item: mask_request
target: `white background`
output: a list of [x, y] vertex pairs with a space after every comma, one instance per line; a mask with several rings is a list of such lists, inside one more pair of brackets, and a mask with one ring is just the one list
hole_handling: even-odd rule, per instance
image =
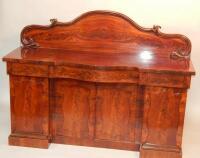
[[[54, 18], [64, 22], [69, 21], [87, 11], [99, 9], [106, 10], [111, 10], [120, 12], [128, 16], [142, 26], [147, 27], [151, 27], [155, 24], [162, 25], [162, 31], [168, 33], [178, 33], [183, 34], [189, 37], [193, 45], [191, 57], [196, 71], [196, 75], [192, 80], [191, 88], [188, 92], [188, 96], [185, 123], [183, 142], [183, 158], [198, 158], [200, 147], [200, 74], [200, 1], [198, 0], [146, 0], [71, 0], [73, 1], [65, 0], [0, 0], [0, 57], [2, 57], [20, 45], [20, 32], [24, 26], [31, 24], [49, 24], [49, 19]], [[51, 145], [49, 150], [36, 149], [19, 147], [12, 147], [7, 145], [7, 137], [10, 132], [9, 99], [9, 86], [8, 77], [6, 74], [6, 70], [5, 63], [0, 62], [0, 158], [12, 158], [10, 157], [20, 158], [24, 157], [29, 158], [35, 157], [42, 158], [46, 157], [51, 158], [57, 157], [62, 158], [66, 157], [81, 158], [101, 158], [108, 157], [123, 158], [138, 157], [137, 153], [126, 151], [106, 149], [81, 147], [65, 145]]]

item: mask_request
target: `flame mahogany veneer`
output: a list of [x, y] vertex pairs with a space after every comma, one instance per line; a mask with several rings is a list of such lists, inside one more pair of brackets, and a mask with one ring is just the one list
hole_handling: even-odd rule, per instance
[[106, 11], [93, 11], [84, 14], [73, 21], [68, 23], [59, 22], [55, 19], [51, 19], [51, 24], [47, 26], [35, 25], [31, 25], [24, 28], [21, 33], [21, 40], [22, 46], [18, 48], [3, 58], [7, 63], [7, 72], [10, 77], [11, 119], [11, 134], [9, 138], [9, 145], [44, 148], [48, 148], [50, 143], [57, 143], [112, 148], [128, 150], [140, 151], [140, 158], [182, 158], [182, 153], [181, 148], [187, 90], [190, 86], [190, 82], [191, 76], [195, 73], [190, 60], [191, 46], [190, 40], [185, 36], [177, 34], [165, 34], [159, 31], [160, 26], [155, 26], [150, 29], [143, 28], [127, 17], [118, 13]]

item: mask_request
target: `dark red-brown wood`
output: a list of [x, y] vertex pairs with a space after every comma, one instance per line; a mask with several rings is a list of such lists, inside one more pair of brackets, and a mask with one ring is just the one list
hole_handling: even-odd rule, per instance
[[160, 32], [160, 26], [155, 26], [150, 29], [143, 28], [127, 17], [118, 13], [106, 11], [93, 11], [84, 14], [70, 23], [61, 23], [54, 19], [51, 20], [51, 24], [47, 26], [31, 25], [24, 28], [21, 33], [21, 40], [22, 46], [16, 49], [2, 59], [7, 62], [7, 71], [10, 76], [11, 116], [11, 134], [9, 137], [9, 144], [12, 145], [45, 148], [48, 148], [49, 143], [58, 143], [102, 147], [141, 151], [140, 158], [181, 158], [182, 154], [181, 148], [187, 90], [190, 86], [191, 76], [195, 74], [190, 58], [191, 48], [190, 40], [185, 36], [177, 34], [165, 34]]

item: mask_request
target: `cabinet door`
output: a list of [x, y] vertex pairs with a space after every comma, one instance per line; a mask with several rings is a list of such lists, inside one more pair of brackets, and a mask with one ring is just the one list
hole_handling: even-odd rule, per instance
[[52, 130], [53, 138], [61, 141], [66, 140], [67, 143], [71, 143], [75, 141], [77, 145], [78, 144], [78, 140], [83, 139], [88, 139], [93, 137], [93, 131], [94, 115], [93, 110], [94, 112], [95, 89], [96, 91], [95, 84], [91, 83], [73, 80], [67, 79], [53, 79], [51, 84], [53, 93], [52, 96], [52, 107], [53, 119]]
[[16, 76], [10, 75], [10, 82], [11, 104], [11, 110], [12, 134], [23, 134], [48, 135], [49, 113], [49, 108], [48, 95], [49, 97], [48, 88], [48, 79], [46, 78], [32, 77]]
[[136, 140], [140, 142], [141, 126], [140, 128], [141, 122], [142, 108], [137, 105], [138, 86], [130, 84], [112, 84], [96, 83], [73, 80], [67, 79], [52, 79], [51, 86], [51, 92], [53, 92], [51, 97], [52, 117], [52, 128], [53, 142], [59, 143], [70, 144], [77, 144], [82, 145], [115, 148], [123, 149], [138, 150], [139, 146], [139, 142], [136, 143]]
[[103, 140], [113, 142], [124, 142], [135, 143], [135, 128], [136, 128], [138, 112], [136, 103], [138, 86], [130, 84], [98, 84], [97, 89], [97, 95], [96, 114], [95, 140]]
[[157, 87], [152, 87], [148, 86], [150, 87], [146, 87], [145, 94], [144, 107], [144, 111], [143, 130], [142, 135], [143, 143], [148, 144], [154, 144], [155, 148], [157, 144], [157, 146], [165, 146], [173, 148], [179, 148], [181, 147], [181, 143], [183, 124], [185, 110], [186, 96], [186, 90], [184, 89], [173, 88]]

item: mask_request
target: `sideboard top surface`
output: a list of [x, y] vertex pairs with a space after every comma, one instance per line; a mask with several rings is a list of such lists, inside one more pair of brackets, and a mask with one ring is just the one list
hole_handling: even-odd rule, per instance
[[126, 16], [119, 13], [107, 11], [92, 11], [82, 15], [71, 22], [65, 23], [59, 22], [55, 19], [51, 19], [51, 24], [46, 26], [38, 25], [29, 25], [24, 28], [21, 33], [21, 42], [22, 46], [16, 49], [2, 59], [5, 61], [10, 62], [45, 64], [62, 65], [103, 69], [109, 68], [132, 69], [136, 68], [142, 71], [166, 71], [178, 73], [191, 74], [195, 73], [190, 59], [191, 47], [191, 42], [187, 37], [177, 34], [167, 34], [160, 32], [160, 26], [153, 26], [153, 28], [143, 28]]
[[111, 53], [95, 53], [80, 51], [76, 51], [56, 49], [39, 48], [33, 49], [19, 47], [13, 51], [3, 58], [4, 61], [12, 62], [25, 63], [45, 64], [52, 65], [61, 65], [81, 67], [96, 69], [125, 69], [123, 70], [133, 69], [137, 68], [142, 71], [157, 71], [173, 72], [189, 74], [195, 74], [194, 69], [191, 61], [179, 60], [172, 60], [164, 55], [157, 53], [151, 53], [147, 51], [141, 51], [139, 54], [138, 52], [132, 53], [115, 53], [117, 54]]

